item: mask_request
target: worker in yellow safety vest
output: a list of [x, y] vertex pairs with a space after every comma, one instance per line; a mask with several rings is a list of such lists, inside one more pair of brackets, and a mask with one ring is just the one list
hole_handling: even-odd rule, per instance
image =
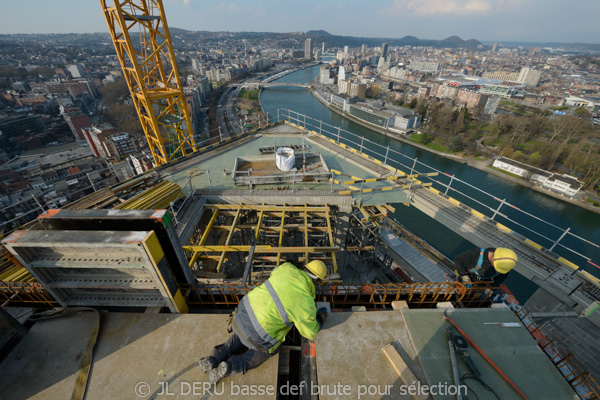
[[316, 310], [315, 299], [315, 285], [319, 285], [325, 280], [327, 273], [326, 265], [321, 260], [313, 260], [300, 269], [288, 261], [273, 270], [269, 279], [246, 295], [240, 302], [232, 321], [233, 335], [224, 343], [214, 347], [210, 355], [199, 360], [202, 370], [209, 373], [209, 381], [214, 384], [224, 377], [241, 373], [258, 366], [277, 353], [291, 327], [295, 326], [300, 334], [307, 339], [314, 340], [327, 316], [326, 308]]

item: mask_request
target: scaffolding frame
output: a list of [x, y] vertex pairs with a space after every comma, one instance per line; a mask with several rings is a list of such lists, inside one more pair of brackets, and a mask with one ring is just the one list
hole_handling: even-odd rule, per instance
[[335, 246], [332, 228], [336, 213], [329, 206], [253, 205], [243, 205], [209, 204], [204, 206], [207, 213], [189, 244], [183, 248], [188, 257], [190, 268], [199, 275], [225, 277], [243, 277], [245, 283], [250, 281], [256, 268], [260, 268], [262, 272], [271, 270], [286, 261], [304, 264], [317, 259], [325, 263], [330, 273], [337, 273], [338, 268], [335, 253], [340, 249]]
[[346, 239], [346, 247], [343, 258], [343, 264], [342, 273], [345, 280], [355, 283], [363, 282], [367, 281], [372, 272], [377, 270], [379, 267], [376, 261], [375, 252], [380, 239], [381, 229], [382, 224], [384, 224], [389, 211], [393, 211], [393, 208], [389, 206], [370, 206], [360, 205], [352, 208], [349, 218], [349, 222]]
[[156, 165], [166, 164], [173, 159], [196, 150], [194, 138], [186, 101], [176, 61], [162, 0], [113, 0], [111, 7], [108, 0], [100, 0], [101, 5], [118, 58], [134, 104]]

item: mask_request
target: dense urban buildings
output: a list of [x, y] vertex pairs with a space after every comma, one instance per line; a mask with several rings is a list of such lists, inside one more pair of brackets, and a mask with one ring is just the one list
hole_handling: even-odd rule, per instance
[[[345, 38], [316, 32], [312, 33], [273, 34], [181, 31], [172, 35], [196, 142], [203, 142], [220, 133], [210, 114], [223, 88], [232, 82], [259, 81], [264, 77], [291, 70], [325, 54], [314, 89], [317, 96], [351, 116], [383, 129], [405, 133], [421, 130], [429, 123], [427, 104], [444, 104], [456, 110], [466, 108], [472, 116], [488, 121], [509, 107], [535, 107], [540, 114], [572, 113], [577, 109], [591, 121], [597, 115], [600, 104], [600, 73], [597, 58], [593, 52], [557, 48], [512, 46], [497, 42], [488, 44], [452, 37], [433, 45], [401, 44], [395, 39], [383, 43], [370, 39]], [[6, 221], [39, 207], [58, 206], [119, 179], [148, 170], [153, 163], [110, 39], [107, 34], [83, 35], [2, 35], [2, 40], [19, 45], [0, 50], [0, 66], [4, 72], [0, 78], [0, 162], [0, 175]], [[39, 155], [64, 154], [53, 158], [36, 160], [34, 153]], [[241, 110], [233, 110], [235, 119], [248, 118]]]

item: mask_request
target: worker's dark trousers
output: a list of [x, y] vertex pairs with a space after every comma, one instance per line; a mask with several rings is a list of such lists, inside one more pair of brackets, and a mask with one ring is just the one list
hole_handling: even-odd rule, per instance
[[216, 359], [217, 364], [223, 361], [229, 361], [232, 367], [230, 375], [243, 374], [249, 369], [255, 368], [272, 356], [257, 350], [250, 349], [241, 342], [237, 334], [233, 333], [226, 342], [213, 348], [210, 356]]

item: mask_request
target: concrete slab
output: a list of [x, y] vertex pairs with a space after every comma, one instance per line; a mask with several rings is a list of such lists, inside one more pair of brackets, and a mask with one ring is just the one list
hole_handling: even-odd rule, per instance
[[[321, 146], [309, 140], [307, 135], [288, 133], [278, 133], [258, 136], [253, 140], [232, 148], [203, 161], [192, 164], [173, 173], [167, 180], [179, 184], [183, 189], [186, 195], [189, 191], [189, 179], [192, 174], [192, 186], [197, 189], [229, 190], [234, 189], [241, 190], [246, 188], [240, 186], [236, 187], [231, 174], [236, 157], [249, 157], [261, 155], [259, 149], [266, 146], [289, 145], [297, 145], [304, 144], [310, 147], [310, 152], [320, 153], [328, 168], [342, 171], [347, 174], [365, 179], [380, 177], [374, 173], [357, 164], [334, 153], [329, 149]], [[382, 192], [360, 193], [352, 194], [356, 199], [368, 205], [373, 204], [384, 204], [396, 202], [407, 202], [408, 198], [406, 193], [400, 190]], [[321, 182], [294, 182], [296, 183], [277, 184], [295, 190], [347, 190], [348, 186]], [[389, 187], [392, 183], [385, 181], [366, 183], [363, 189]], [[274, 185], [257, 185], [254, 189], [266, 189]], [[349, 179], [333, 176], [336, 180], [344, 181]], [[222, 173], [223, 169], [229, 170], [227, 176]]]
[[[208, 379], [198, 365], [198, 359], [208, 354], [212, 347], [225, 341], [228, 337], [226, 330], [227, 315], [107, 313], [103, 315], [86, 396], [86, 400], [105, 399], [165, 398], [180, 399], [233, 399], [243, 397], [243, 390], [256, 390], [252, 398], [262, 399], [275, 398], [277, 391], [278, 354], [258, 368], [241, 375], [225, 378], [215, 387], [204, 386]], [[0, 393], [2, 398], [58, 400], [70, 398], [82, 351], [86, 346], [94, 320], [93, 314], [85, 312], [81, 314], [37, 322], [26, 336], [0, 365]]]
[[[504, 328], [496, 324], [483, 324], [487, 322], [515, 322], [519, 321], [512, 311], [504, 309], [457, 309], [448, 310], [448, 314], [523, 392], [530, 399], [579, 399], [573, 390], [523, 326], [516, 328]], [[403, 309], [402, 313], [411, 338], [430, 385], [446, 382], [453, 382], [451, 362], [446, 330], [451, 325], [442, 318], [443, 310], [425, 310]], [[521, 398], [518, 394], [470, 344], [468, 348], [469, 355], [481, 373], [481, 379], [495, 391], [500, 399]], [[489, 393], [474, 380], [466, 380], [469, 387], [467, 394], [469, 398], [473, 397], [473, 391], [481, 398], [494, 398], [493, 394]], [[465, 362], [457, 355], [460, 376], [471, 373]], [[442, 396], [435, 396], [436, 399], [455, 399], [455, 396]]]
[[418, 379], [425, 379], [418, 363], [404, 324], [404, 320], [400, 311], [375, 311], [377, 312], [332, 313], [326, 321], [316, 340], [316, 352], [317, 370], [320, 400], [339, 399], [410, 399], [409, 394], [402, 396], [401, 391], [402, 381], [382, 351], [383, 347], [392, 343]]

